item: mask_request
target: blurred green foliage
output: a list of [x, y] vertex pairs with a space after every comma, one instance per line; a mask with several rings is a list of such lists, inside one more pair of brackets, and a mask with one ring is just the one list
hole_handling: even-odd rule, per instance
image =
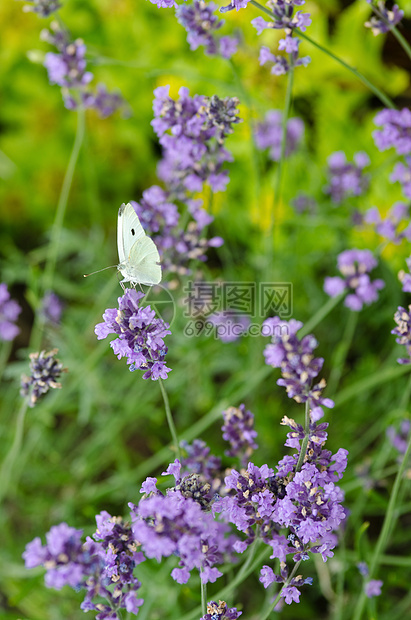
[[[52, 620], [84, 618], [79, 608], [81, 597], [67, 588], [59, 592], [44, 589], [42, 571], [25, 571], [21, 558], [26, 543], [62, 520], [92, 533], [95, 514], [104, 508], [113, 514], [126, 514], [128, 501], [138, 501], [141, 481], [148, 475], [158, 475], [173, 457], [159, 386], [128, 370], [124, 361], [117, 361], [105, 341], [97, 342], [93, 329], [106, 307], [114, 307], [120, 291], [115, 276], [109, 270], [84, 281], [83, 274], [116, 263], [115, 226], [120, 203], [139, 199], [144, 189], [155, 183], [160, 149], [151, 127], [153, 88], [170, 83], [173, 96], [183, 84], [193, 93], [239, 96], [243, 120], [227, 143], [234, 157], [227, 192], [213, 197], [211, 208], [216, 218], [211, 231], [224, 237], [225, 246], [212, 251], [203, 271], [207, 278], [259, 282], [269, 274], [271, 281], [293, 282], [294, 317], [306, 322], [327, 300], [322, 288], [325, 275], [336, 275], [336, 254], [349, 247], [377, 249], [378, 238], [351, 225], [352, 208], [362, 211], [374, 205], [385, 211], [402, 196], [398, 187], [389, 183], [390, 154], [377, 152], [372, 139], [373, 117], [382, 104], [348, 71], [304, 41], [301, 52], [312, 56], [311, 66], [296, 70], [291, 116], [301, 116], [307, 125], [303, 146], [285, 165], [278, 216], [274, 259], [267, 272], [265, 252], [268, 216], [273, 204], [274, 167], [263, 154], [256, 157], [251, 138], [253, 124], [269, 109], [283, 108], [286, 82], [258, 65], [258, 48], [281, 36], [268, 31], [258, 38], [249, 21], [259, 13], [252, 7], [225, 15], [224, 32], [241, 31], [242, 43], [233, 63], [188, 50], [187, 37], [170, 10], [161, 10], [147, 1], [69, 0], [60, 15], [75, 37], [84, 39], [95, 79], [123, 92], [132, 116], [100, 119], [92, 111], [86, 114], [86, 133], [69, 198], [53, 287], [65, 302], [62, 325], [46, 332], [43, 347], [59, 347], [59, 357], [69, 370], [62, 389], [51, 394], [27, 415], [22, 449], [13, 474], [13, 484], [2, 508], [0, 559], [0, 617], [5, 620]], [[41, 60], [50, 47], [38, 38], [48, 21], [22, 11], [23, 3], [9, 0], [0, 4], [1, 41], [0, 60], [0, 274], [22, 306], [21, 330], [5, 373], [1, 396], [1, 451], [5, 456], [14, 437], [20, 375], [27, 370], [27, 351], [51, 227], [75, 132], [77, 114], [64, 109], [58, 86], [50, 86]], [[400, 292], [396, 272], [403, 267], [409, 247], [384, 250], [377, 274], [387, 282], [379, 301], [361, 312], [336, 395], [336, 408], [327, 414], [330, 451], [346, 446], [352, 454], [345, 480], [350, 516], [345, 546], [325, 565], [306, 563], [303, 576], [313, 575], [316, 585], [304, 591], [300, 605], [284, 609], [281, 618], [350, 618], [360, 588], [356, 561], [365, 560], [379, 533], [394, 473], [395, 456], [384, 436], [386, 427], [406, 414], [400, 403], [406, 380], [404, 375], [363, 388], [361, 383], [394, 367], [399, 350], [390, 334], [396, 305], [408, 303]], [[219, 454], [225, 449], [220, 430], [222, 409], [245, 402], [255, 414], [260, 446], [254, 461], [273, 465], [284, 453], [285, 429], [278, 424], [285, 414], [301, 422], [304, 412], [275, 385], [279, 374], [263, 366], [264, 339], [246, 338], [228, 345], [209, 337], [185, 338], [181, 283], [173, 293], [177, 312], [168, 341], [168, 364], [173, 370], [166, 384], [179, 434], [192, 439], [199, 435]], [[370, 12], [365, 0], [322, 2], [306, 2], [313, 21], [308, 35], [354, 66], [401, 105], [409, 105], [410, 91], [406, 57], [391, 38], [375, 37], [362, 26]], [[163, 566], [150, 561], [138, 568], [145, 603], [139, 618], [180, 618], [199, 604], [199, 584], [179, 586], [169, 577], [173, 559]], [[409, 611], [410, 548], [409, 507], [404, 496], [399, 527], [393, 532], [384, 567], [384, 595], [378, 602], [381, 618], [403, 618]], [[336, 208], [324, 194], [326, 157], [340, 149], [350, 158], [361, 149], [371, 157], [372, 185], [367, 194]], [[340, 305], [315, 330], [327, 378], [341, 350], [349, 312]], [[256, 575], [228, 603], [243, 604], [244, 618], [257, 620], [266, 595]], [[297, 215], [289, 203], [301, 191], [313, 196], [319, 205], [314, 215]], [[336, 616], [337, 582], [345, 570], [344, 612]], [[361, 468], [377, 481], [368, 489], [357, 475]], [[402, 2], [407, 15], [411, 15], [411, 2]], [[223, 584], [210, 586], [210, 599]]]

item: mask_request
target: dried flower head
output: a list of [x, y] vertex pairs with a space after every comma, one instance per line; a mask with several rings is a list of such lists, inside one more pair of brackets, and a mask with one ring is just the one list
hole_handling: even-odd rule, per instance
[[21, 390], [20, 392], [23, 397], [28, 397], [28, 403], [30, 407], [34, 407], [40, 397], [48, 392], [50, 389], [61, 388], [61, 383], [58, 382], [62, 372], [67, 372], [67, 370], [59, 360], [54, 357], [59, 349], [54, 349], [48, 352], [43, 351], [30, 354], [30, 376], [23, 375], [21, 381]]
[[221, 600], [217, 603], [216, 601], [210, 601], [207, 605], [207, 613], [199, 620], [236, 620], [243, 613], [235, 608], [229, 608], [226, 602]]

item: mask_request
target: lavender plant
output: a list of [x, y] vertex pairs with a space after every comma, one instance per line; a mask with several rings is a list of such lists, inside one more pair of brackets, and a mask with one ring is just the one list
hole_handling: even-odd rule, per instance
[[86, 52], [86, 46], [81, 39], [73, 39], [69, 32], [57, 22], [53, 21], [49, 29], [42, 30], [42, 39], [55, 47], [58, 52], [47, 52], [44, 63], [47, 70], [50, 83], [59, 85], [62, 89], [62, 94], [65, 106], [69, 109], [74, 110], [80, 106], [86, 108], [93, 108], [97, 110], [102, 118], [108, 117], [117, 110], [124, 107], [124, 101], [119, 93], [109, 93], [104, 84], [99, 84], [94, 92], [88, 87], [93, 78], [93, 74], [87, 69]]
[[360, 311], [364, 304], [370, 304], [378, 299], [378, 291], [385, 287], [384, 280], [378, 279], [371, 281], [368, 273], [377, 265], [377, 261], [369, 250], [354, 250], [343, 251], [338, 257], [338, 266], [340, 271], [344, 278], [338, 276], [334, 277], [326, 277], [324, 287], [325, 292], [332, 297], [336, 297], [346, 291], [354, 291], [345, 297], [344, 304], [353, 311]]
[[350, 196], [358, 196], [362, 194], [367, 190], [369, 182], [368, 176], [363, 173], [363, 169], [369, 165], [370, 161], [366, 153], [362, 152], [354, 154], [354, 163], [348, 163], [344, 152], [335, 152], [328, 159], [328, 166], [327, 175], [330, 183], [324, 189], [325, 193], [330, 195], [334, 203], [339, 204], [343, 202]]
[[[201, 192], [206, 182], [214, 192], [224, 191], [229, 180], [228, 171], [223, 169], [223, 164], [231, 159], [231, 154], [223, 147], [226, 136], [233, 132], [233, 125], [240, 122], [237, 106], [239, 102], [237, 98], [202, 97], [198, 95], [190, 97], [186, 88], [180, 89], [178, 101], [174, 101], [169, 95], [169, 87], [161, 87], [155, 90], [153, 103], [154, 117], [152, 124], [163, 148], [163, 156], [158, 165], [158, 174], [165, 185], [165, 190], [155, 185], [144, 191], [142, 201], [132, 203], [147, 232], [152, 235], [162, 258], [163, 268], [179, 275], [190, 274], [189, 262], [193, 260], [205, 261], [207, 248], [222, 246], [222, 237], [201, 238], [202, 230], [213, 221], [213, 217], [202, 207], [202, 200], [194, 197], [194, 193]], [[190, 220], [184, 228], [180, 224], [180, 214], [176, 202], [182, 204]]]
[[160, 378], [167, 379], [167, 374], [171, 369], [166, 367], [165, 358], [168, 348], [164, 343], [163, 338], [171, 333], [168, 324], [155, 316], [155, 311], [149, 306], [142, 307], [138, 304], [145, 295], [133, 289], [127, 289], [122, 297], [118, 298], [118, 308], [107, 309], [103, 316], [104, 322], [96, 325], [95, 330], [98, 339], [106, 338], [110, 334], [116, 334], [118, 337], [110, 343], [116, 356], [120, 359], [125, 356], [132, 372], [137, 369], [144, 369], [143, 379], [149, 379], [156, 380]]

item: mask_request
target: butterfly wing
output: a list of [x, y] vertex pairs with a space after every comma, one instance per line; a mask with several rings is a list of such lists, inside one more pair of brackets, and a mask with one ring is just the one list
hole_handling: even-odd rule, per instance
[[122, 273], [127, 276], [129, 281], [148, 285], [158, 284], [161, 280], [162, 274], [160, 263], [160, 258], [158, 250], [152, 239], [145, 235], [137, 240], [132, 247], [126, 265], [126, 274]]
[[145, 232], [133, 207], [130, 203], [126, 204], [122, 204], [118, 213], [117, 239], [119, 259], [120, 265], [127, 263], [131, 250], [136, 241], [137, 241], [145, 236]]

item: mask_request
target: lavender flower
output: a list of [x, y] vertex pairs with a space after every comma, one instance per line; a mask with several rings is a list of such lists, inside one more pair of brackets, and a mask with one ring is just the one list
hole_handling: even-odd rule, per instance
[[229, 59], [237, 52], [238, 48], [240, 42], [238, 38], [231, 36], [226, 35], [222, 37], [218, 40], [219, 48], [219, 53], [224, 59]]
[[44, 351], [29, 354], [30, 360], [30, 376], [23, 375], [21, 379], [21, 387], [20, 394], [24, 397], [28, 397], [28, 403], [30, 407], [34, 407], [40, 397], [45, 394], [51, 389], [62, 388], [61, 384], [57, 381], [60, 377], [62, 372], [68, 372], [55, 356], [59, 350], [54, 349], [48, 352]]
[[31, 568], [42, 565], [48, 567], [45, 579], [46, 586], [56, 589], [61, 589], [65, 584], [75, 588], [81, 581], [84, 574], [84, 561], [81, 538], [82, 531], [68, 526], [65, 522], [59, 525], [52, 527], [46, 535], [47, 544], [42, 546], [40, 538], [36, 538], [27, 545], [23, 557], [25, 561], [26, 568]]
[[272, 343], [266, 346], [264, 353], [266, 364], [280, 368], [282, 376], [276, 383], [285, 387], [288, 395], [299, 403], [308, 403], [313, 419], [318, 420], [324, 415], [321, 407], [333, 408], [334, 403], [331, 399], [322, 397], [322, 393], [326, 386], [326, 382], [323, 378], [318, 384], [312, 385], [313, 380], [320, 372], [324, 362], [323, 358], [314, 358], [314, 351], [318, 344], [314, 336], [308, 335], [300, 340], [296, 334], [303, 324], [299, 321], [292, 319], [288, 322], [281, 320], [278, 316], [266, 320], [263, 324], [263, 334], [272, 336]]
[[92, 108], [96, 110], [101, 118], [107, 118], [117, 111], [123, 109], [123, 116], [129, 116], [130, 112], [125, 109], [125, 102], [120, 92], [108, 92], [107, 87], [103, 84], [98, 84], [95, 92], [88, 93], [83, 96], [83, 103], [86, 108]]
[[171, 200], [170, 193], [155, 185], [144, 191], [140, 203], [131, 200], [131, 202], [145, 230], [151, 235], [158, 233], [161, 229], [164, 236], [169, 235], [174, 227], [178, 224], [180, 216], [177, 207]]
[[[45, 582], [47, 586], [56, 589], [60, 589], [66, 584], [77, 590], [82, 588], [87, 591], [81, 607], [84, 611], [94, 610], [99, 612], [95, 620], [113, 619], [117, 617], [116, 610], [123, 608], [136, 615], [144, 601], [135, 596], [141, 585], [133, 575], [133, 568], [144, 560], [143, 554], [138, 551], [129, 525], [122, 523], [121, 517], [112, 517], [104, 510], [96, 519], [98, 528], [95, 534], [83, 544], [81, 540], [83, 530], [77, 530], [64, 523], [53, 527], [46, 535], [46, 546], [42, 545], [39, 537], [27, 545], [23, 556], [27, 569], [43, 565], [46, 569]], [[101, 604], [101, 598], [105, 598], [108, 604]], [[92, 601], [97, 597], [97, 602]], [[114, 585], [114, 589], [108, 588]]]
[[365, 22], [365, 27], [370, 28], [375, 36], [388, 32], [400, 22], [404, 15], [404, 12], [399, 8], [397, 4], [393, 4], [392, 10], [387, 9], [385, 5], [385, 0], [379, 0], [375, 4], [375, 0], [366, 0], [371, 5], [375, 15], [372, 16], [369, 21]]
[[373, 131], [373, 137], [377, 148], [381, 151], [394, 147], [398, 155], [406, 155], [411, 153], [411, 111], [407, 108], [403, 108], [402, 110], [384, 109], [375, 116], [374, 123], [378, 126], [382, 126], [382, 129]]
[[[208, 239], [201, 236], [201, 229], [196, 222], [189, 222], [186, 230], [177, 230], [174, 236], [174, 245], [167, 248], [164, 252], [165, 259], [163, 263], [164, 268], [179, 275], [188, 275], [192, 273], [190, 268], [186, 265], [192, 260], [204, 262], [207, 260], [206, 253], [210, 247], [220, 247], [224, 242], [222, 238], [217, 236]], [[160, 238], [159, 250], [163, 242]]]
[[392, 445], [399, 453], [400, 455], [404, 455], [406, 451], [408, 445], [410, 432], [411, 428], [411, 423], [409, 419], [405, 419], [401, 421], [400, 427], [398, 430], [393, 426], [389, 426], [386, 431], [386, 434]]
[[[100, 557], [103, 567], [99, 576], [93, 580], [87, 579], [87, 593], [81, 608], [85, 611], [93, 609], [101, 611], [101, 603], [93, 604], [92, 599], [97, 593], [101, 596], [105, 594], [110, 604], [106, 606], [105, 613], [110, 614], [112, 610], [124, 608], [127, 612], [137, 615], [140, 607], [145, 601], [137, 596], [137, 592], [142, 585], [133, 574], [134, 568], [145, 560], [143, 553], [138, 550], [138, 545], [133, 536], [131, 527], [129, 523], [124, 523], [121, 517], [113, 517], [104, 510], [96, 517], [97, 529], [93, 536], [95, 542], [88, 538], [84, 546], [85, 550], [91, 552], [97, 552]], [[116, 584], [112, 592], [100, 586]]]
[[227, 12], [236, 9], [237, 11], [241, 9], [242, 8], [246, 8], [248, 3], [251, 0], [231, 0], [231, 2], [229, 5], [220, 8], [220, 12]]
[[181, 467], [183, 472], [192, 473], [199, 475], [201, 481], [208, 483], [213, 492], [217, 491], [221, 485], [220, 475], [221, 471], [221, 458], [214, 455], [210, 454], [210, 449], [205, 442], [199, 439], [195, 439], [191, 445], [187, 441], [183, 441], [179, 444], [186, 456], [183, 456], [181, 460]]
[[199, 569], [202, 583], [214, 582], [222, 573], [214, 566], [223, 562], [224, 555], [230, 552], [235, 538], [226, 536], [228, 529], [226, 525], [216, 521], [210, 512], [206, 512], [200, 502], [196, 501], [191, 496], [184, 496], [180, 489], [183, 482], [180, 476], [180, 465], [177, 459], [164, 474], [174, 474], [177, 487], [169, 489], [166, 496], [156, 491], [151, 478], [150, 485], [151, 495], [142, 498], [137, 506], [129, 504], [132, 516], [134, 537], [138, 540], [146, 556], [160, 560], [173, 554], [180, 558], [179, 567], [172, 570], [171, 577], [180, 584], [187, 582], [193, 569]]
[[290, 36], [295, 28], [298, 28], [305, 33], [306, 28], [311, 24], [310, 14], [297, 11], [294, 15], [294, 10], [295, 6], [300, 6], [305, 4], [305, 0], [299, 1], [299, 2], [287, 0], [271, 0], [268, 4], [272, 10], [274, 20], [269, 22], [265, 21], [262, 17], [257, 17], [251, 21], [252, 25], [257, 29], [258, 35], [265, 29], [271, 28], [276, 29], [283, 29], [288, 37]]
[[175, 0], [150, 0], [151, 4], [155, 4], [159, 7], [157, 8], [170, 8], [176, 5], [176, 4]]
[[324, 285], [324, 291], [332, 297], [342, 294], [345, 291], [354, 291], [347, 295], [344, 301], [344, 305], [354, 311], [360, 311], [365, 303], [367, 306], [378, 299], [378, 290], [384, 288], [385, 284], [381, 279], [371, 281], [368, 273], [377, 265], [377, 261], [369, 250], [363, 250], [353, 249], [342, 252], [338, 257], [338, 267], [341, 273], [345, 277], [326, 277]]
[[206, 261], [206, 251], [211, 247], [219, 247], [224, 241], [219, 237], [213, 237], [209, 239], [202, 237], [202, 231], [205, 226], [213, 221], [213, 217], [198, 205], [203, 201], [186, 199], [188, 211], [194, 219], [188, 222], [185, 230], [179, 227], [180, 215], [175, 204], [171, 202], [171, 193], [164, 190], [157, 186], [153, 186], [143, 192], [143, 197], [140, 202], [132, 201], [131, 202], [145, 230], [153, 239], [159, 251], [163, 269], [166, 271], [183, 275], [191, 273], [188, 264], [191, 260]]
[[218, 8], [212, 1], [207, 4], [204, 0], [195, 0], [190, 4], [180, 5], [175, 12], [178, 20], [187, 31], [187, 39], [191, 50], [195, 50], [200, 46], [204, 46], [206, 54], [213, 55], [219, 54], [226, 58], [230, 58], [234, 54], [237, 49], [238, 41], [231, 37], [226, 36], [219, 39], [215, 37], [215, 33], [220, 29], [224, 22], [218, 19], [214, 12]]
[[187, 40], [190, 45], [190, 50], [195, 50], [200, 46], [204, 46], [207, 54], [217, 54], [217, 45], [214, 34], [224, 24], [213, 12], [218, 8], [215, 4], [211, 2], [207, 4], [204, 0], [195, 0], [190, 4], [180, 5], [175, 12], [178, 20], [188, 32]]
[[[333, 555], [332, 550], [338, 542], [334, 533], [347, 516], [341, 504], [344, 496], [336, 482], [341, 479], [347, 463], [347, 451], [342, 449], [333, 455], [324, 448], [328, 423], [317, 424], [311, 415], [307, 446], [305, 441], [306, 435], [303, 426], [287, 418], [283, 418], [283, 423], [289, 426], [291, 431], [287, 436], [286, 446], [296, 449], [295, 455], [285, 457], [276, 465], [277, 472], [266, 465], [259, 467], [249, 462], [246, 472], [233, 470], [225, 479], [228, 495], [214, 502], [213, 511], [221, 513], [222, 518], [234, 524], [245, 536], [245, 542], [234, 546], [240, 552], [254, 540], [256, 534], [255, 525], [259, 526], [260, 535], [265, 543], [272, 548], [272, 558], [279, 558], [282, 572], [278, 577], [268, 566], [261, 570], [261, 580], [266, 588], [274, 581], [285, 583], [288, 579], [287, 556], [291, 555], [294, 561], [308, 559], [308, 552], [320, 553], [324, 561]], [[304, 463], [298, 472], [296, 466], [303, 446], [305, 451]], [[294, 600], [298, 593], [292, 590], [283, 596]]]
[[45, 323], [49, 323], [55, 325], [59, 324], [64, 305], [61, 300], [56, 294], [49, 290], [44, 296], [41, 303], [40, 314]]
[[177, 196], [187, 191], [197, 192], [202, 190], [203, 183], [207, 182], [215, 192], [224, 190], [228, 180], [228, 174], [221, 169], [224, 163], [231, 160], [231, 155], [223, 146], [225, 137], [233, 132], [232, 125], [240, 122], [237, 108], [238, 98], [230, 98], [220, 99], [215, 95], [209, 98], [197, 95], [191, 98], [186, 87], [179, 90], [179, 99], [175, 101], [169, 97], [169, 87], [159, 87], [154, 91], [155, 97], [153, 108], [155, 117], [152, 124], [163, 148], [163, 159], [158, 171], [160, 177]]
[[[224, 190], [228, 180], [228, 174], [222, 167], [224, 162], [231, 159], [231, 155], [223, 147], [225, 137], [232, 132], [232, 125], [238, 122], [237, 109], [238, 100], [234, 98], [221, 99], [217, 97], [189, 96], [187, 89], [181, 88], [177, 102], [170, 98], [168, 86], [155, 89], [153, 126], [163, 148], [163, 157], [158, 166], [159, 175], [165, 183], [165, 190], [155, 184], [144, 192], [141, 202], [131, 202], [145, 230], [153, 239], [161, 256], [163, 269], [179, 275], [191, 274], [188, 264], [191, 260], [205, 261], [208, 248], [223, 245], [221, 237], [206, 239], [203, 235], [203, 229], [214, 220], [202, 207], [202, 200], [192, 198], [193, 192], [201, 191], [206, 181], [214, 191]], [[180, 227], [180, 214], [176, 205], [176, 199], [186, 207], [185, 227]]]
[[26, 4], [23, 8], [23, 12], [34, 12], [40, 17], [44, 18], [48, 17], [53, 13], [59, 10], [63, 6], [59, 0], [24, 0], [31, 4]]
[[365, 592], [367, 597], [370, 598], [381, 595], [381, 588], [383, 584], [383, 581], [379, 580], [369, 580], [365, 585]]
[[46, 53], [44, 64], [48, 72], [50, 83], [69, 88], [80, 88], [88, 84], [93, 78], [93, 74], [86, 70], [87, 64], [85, 59], [86, 47], [81, 39], [71, 41], [66, 33], [56, 27], [54, 35], [49, 31], [44, 31], [43, 38], [57, 47], [59, 53], [50, 52]]
[[345, 200], [348, 196], [358, 196], [364, 193], [368, 189], [369, 183], [369, 176], [364, 174], [363, 170], [370, 162], [368, 155], [363, 152], [359, 152], [354, 155], [354, 163], [347, 162], [345, 152], [339, 151], [332, 154], [328, 159], [328, 169], [327, 174], [329, 179], [329, 183], [324, 190], [326, 194], [330, 195], [334, 203], [339, 204]]
[[[263, 122], [257, 124], [255, 132], [256, 147], [262, 150], [269, 148], [269, 152], [270, 158], [274, 161], [279, 161], [281, 154], [282, 132], [283, 134], [282, 123], [282, 112], [278, 110], [272, 110], [267, 113]], [[304, 131], [304, 122], [298, 117], [287, 120], [287, 125], [285, 155], [288, 156], [296, 150], [301, 142]]]
[[378, 209], [375, 207], [370, 208], [364, 215], [364, 222], [373, 225], [377, 233], [386, 240], [396, 244], [401, 243], [404, 238], [411, 242], [411, 224], [409, 223], [410, 213], [410, 207], [408, 203], [397, 202], [389, 210], [385, 218], [382, 217]]
[[10, 341], [14, 339], [20, 331], [20, 330], [15, 323], [21, 311], [21, 308], [17, 302], [10, 299], [10, 295], [6, 283], [0, 283], [0, 339], [4, 341]]
[[[283, 56], [277, 56], [273, 54], [268, 47], [262, 46], [260, 49], [259, 58], [259, 62], [261, 66], [265, 65], [267, 63], [272, 63], [272, 66], [270, 70], [271, 74], [279, 76], [288, 73], [291, 67], [306, 66], [310, 63], [311, 59], [309, 56], [298, 58], [298, 51], [294, 51], [290, 56], [290, 60], [288, 60]], [[298, 43], [301, 40], [297, 39]]]
[[235, 315], [224, 312], [217, 312], [207, 316], [206, 321], [214, 325], [216, 329], [215, 334], [223, 343], [227, 343], [236, 341], [243, 335], [247, 333], [247, 330], [250, 324], [250, 318], [245, 315]]
[[[411, 292], [411, 273], [407, 273], [403, 270], [399, 270], [401, 271], [397, 274], [399, 279], [402, 284], [402, 291], [405, 292]], [[411, 257], [405, 260], [408, 268], [408, 271], [411, 272]]]
[[260, 66], [268, 62], [274, 63], [270, 72], [275, 75], [282, 75], [288, 72], [291, 67], [303, 66], [307, 66], [311, 60], [308, 56], [299, 59], [299, 47], [301, 40], [297, 37], [293, 35], [296, 28], [298, 27], [303, 33], [311, 23], [310, 14], [297, 11], [294, 15], [294, 10], [295, 6], [304, 4], [305, 0], [298, 1], [280, 0], [271, 0], [268, 4], [273, 13], [273, 20], [268, 22], [261, 17], [254, 18], [251, 23], [257, 30], [258, 36], [266, 29], [283, 29], [286, 35], [284, 39], [280, 39], [278, 49], [284, 51], [288, 54], [288, 59], [283, 56], [275, 56], [267, 47], [263, 46], [260, 51]]
[[72, 40], [68, 31], [62, 30], [58, 22], [51, 22], [51, 30], [42, 31], [42, 39], [53, 45], [57, 48], [58, 53], [52, 52], [46, 53], [44, 65], [47, 69], [50, 83], [61, 86], [64, 103], [68, 109], [76, 109], [80, 106], [97, 110], [102, 118], [105, 118], [124, 105], [124, 101], [119, 93], [108, 93], [104, 85], [99, 84], [95, 92], [88, 87], [93, 78], [93, 74], [87, 70], [87, 63], [85, 58], [86, 46], [81, 39]]
[[235, 608], [228, 608], [228, 607], [225, 601], [219, 601], [218, 603], [215, 601], [210, 601], [207, 605], [207, 613], [199, 620], [236, 620], [243, 613]]
[[301, 575], [296, 575], [298, 576], [289, 580], [289, 572], [285, 563], [280, 563], [280, 576], [275, 575], [273, 571], [270, 567], [265, 565], [261, 570], [259, 581], [263, 584], [265, 588], [269, 587], [273, 582], [287, 584], [281, 591], [281, 595], [284, 599], [285, 603], [289, 605], [293, 602], [299, 603], [299, 599], [301, 594], [300, 590], [295, 586], [312, 585], [312, 578], [303, 579]]
[[222, 426], [223, 438], [230, 443], [231, 448], [225, 451], [226, 455], [232, 457], [239, 458], [242, 464], [246, 465], [251, 455], [258, 447], [254, 440], [257, 436], [257, 432], [254, 429], [254, 415], [241, 404], [240, 407], [230, 407], [223, 412], [224, 425]]
[[167, 374], [171, 369], [167, 368], [164, 359], [168, 349], [165, 345], [163, 338], [172, 332], [168, 330], [169, 325], [160, 319], [155, 319], [155, 312], [150, 306], [140, 307], [139, 302], [145, 295], [133, 289], [126, 289], [123, 296], [118, 298], [118, 308], [107, 309], [103, 316], [104, 322], [96, 325], [95, 332], [99, 340], [105, 338], [112, 333], [117, 334], [117, 338], [109, 343], [118, 359], [126, 357], [131, 371], [138, 369], [146, 370], [142, 378], [156, 380], [160, 378], [167, 379]]
[[365, 577], [368, 577], [369, 573], [369, 569], [367, 564], [364, 562], [359, 562], [357, 565], [357, 567], [361, 575]]
[[291, 203], [295, 210], [298, 214], [307, 213], [312, 213], [315, 211], [317, 204], [314, 198], [301, 192], [291, 201]]
[[408, 358], [400, 358], [396, 360], [400, 364], [407, 364], [411, 363], [411, 305], [410, 305], [407, 312], [401, 305], [397, 310], [394, 316], [394, 319], [398, 326], [392, 330], [391, 333], [397, 336], [396, 341], [397, 343], [406, 347]]
[[390, 182], [395, 182], [397, 181], [401, 183], [403, 193], [407, 198], [411, 199], [411, 160], [410, 156], [405, 158], [405, 163], [399, 162], [396, 164], [390, 177]]
[[[224, 146], [225, 137], [233, 131], [232, 126], [239, 122], [236, 98], [220, 99], [216, 96], [209, 97], [199, 96], [190, 97], [186, 88], [180, 89], [177, 102], [169, 96], [169, 86], [155, 89], [153, 126], [163, 148], [163, 157], [158, 166], [158, 174], [165, 183], [165, 190], [155, 185], [145, 191], [140, 202], [132, 203], [147, 233], [153, 237], [162, 259], [163, 269], [182, 276], [191, 273], [188, 263], [192, 260], [205, 261], [207, 248], [222, 246], [223, 240], [219, 237], [207, 239], [202, 236], [202, 230], [214, 220], [202, 207], [202, 201], [193, 198], [192, 193], [201, 191], [206, 181], [214, 191], [223, 191], [228, 181], [228, 174], [223, 168], [224, 162], [231, 160], [231, 156]], [[179, 225], [180, 216], [175, 200], [185, 204], [190, 218], [183, 229]]]

